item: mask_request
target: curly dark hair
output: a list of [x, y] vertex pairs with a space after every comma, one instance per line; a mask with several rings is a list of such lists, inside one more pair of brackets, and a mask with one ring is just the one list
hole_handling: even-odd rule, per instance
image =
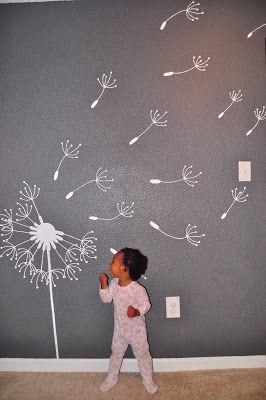
[[129, 274], [133, 280], [133, 281], [137, 281], [141, 276], [143, 273], [144, 275], [147, 268], [148, 260], [148, 258], [141, 253], [138, 249], [126, 248], [124, 248], [120, 250], [124, 254], [123, 258], [123, 262], [125, 266], [128, 270]]

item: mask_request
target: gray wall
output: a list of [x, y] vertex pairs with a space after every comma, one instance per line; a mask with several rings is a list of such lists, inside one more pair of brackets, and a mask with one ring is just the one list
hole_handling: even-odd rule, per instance
[[[12, 208], [15, 215], [24, 180], [41, 188], [36, 204], [45, 222], [50, 222], [58, 230], [80, 238], [92, 229], [97, 237], [98, 259], [80, 264], [82, 271], [77, 271], [78, 280], [59, 279], [53, 293], [60, 358], [109, 358], [113, 324], [113, 304], [101, 304], [98, 294], [98, 273], [108, 271], [108, 263], [112, 257], [109, 248], [119, 249], [125, 246], [138, 248], [149, 257], [148, 279], [139, 281], [147, 288], [153, 307], [146, 316], [152, 357], [185, 357], [251, 355], [265, 353], [266, 298], [265, 293], [265, 121], [261, 121], [249, 137], [246, 133], [256, 121], [253, 111], [265, 105], [265, 27], [257, 31], [247, 40], [247, 34], [265, 21], [265, 6], [263, 1], [203, 1], [199, 8], [205, 12], [197, 22], [189, 21], [183, 13], [172, 19], [163, 31], [159, 29], [162, 22], [172, 14], [186, 7], [189, 2], [168, 0], [102, 1], [8, 5], [0, 6], [0, 56], [1, 210]], [[0, 357], [54, 358], [55, 352], [49, 287], [43, 283], [38, 290], [28, 270], [25, 279], [15, 266], [15, 261], [4, 255], [0, 262], [1, 308]], [[66, 194], [84, 182], [93, 180], [99, 166], [108, 170], [107, 176], [114, 179], [105, 193], [92, 182], [66, 201]], [[170, 235], [183, 238], [187, 224], [197, 225], [199, 234], [205, 233], [198, 248], [187, 241], [171, 239], [149, 225], [152, 220]], [[151, 185], [150, 179], [172, 180], [180, 178], [184, 165], [193, 165], [193, 173], [203, 172], [195, 186], [191, 187], [184, 183]], [[60, 144], [68, 139], [74, 145], [82, 144], [78, 159], [64, 159], [56, 182], [52, 179], [63, 153]], [[127, 143], [151, 124], [149, 112], [158, 109], [161, 113], [168, 110], [166, 127], [153, 126], [132, 147]], [[91, 215], [108, 218], [116, 216], [116, 202], [135, 202], [133, 218], [120, 217], [112, 221], [90, 220]], [[165, 296], [181, 296], [181, 319], [165, 319]], [[196, 70], [170, 77], [162, 77], [165, 71], [183, 71], [193, 66], [192, 56], [212, 57], [204, 73]], [[112, 70], [118, 88], [107, 89], [94, 110], [90, 106], [100, 93], [98, 78]], [[236, 187], [240, 190], [247, 185], [248, 201], [233, 206], [224, 220], [220, 217], [232, 203], [231, 190]], [[238, 182], [238, 160], [250, 160], [252, 164], [252, 182]], [[221, 119], [216, 118], [230, 103], [229, 92], [238, 89], [243, 92], [243, 101], [233, 104]], [[27, 234], [14, 232], [10, 242], [16, 244], [28, 238]], [[52, 251], [52, 268], [63, 268], [60, 258]], [[129, 348], [125, 356], [134, 356]]]

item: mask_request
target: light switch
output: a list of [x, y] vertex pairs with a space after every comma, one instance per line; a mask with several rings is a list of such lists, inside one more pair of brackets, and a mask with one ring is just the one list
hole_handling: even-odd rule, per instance
[[180, 318], [180, 297], [178, 296], [174, 297], [166, 297], [166, 318]]
[[240, 161], [239, 160], [238, 165], [239, 181], [251, 181], [251, 161]]

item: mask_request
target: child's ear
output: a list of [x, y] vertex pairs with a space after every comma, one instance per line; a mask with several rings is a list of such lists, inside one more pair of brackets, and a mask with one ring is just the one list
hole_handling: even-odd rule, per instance
[[128, 268], [123, 264], [121, 264], [121, 270], [125, 271], [124, 272], [128, 271]]
[[126, 271], [127, 270], [124, 264], [121, 264], [120, 267], [121, 271]]

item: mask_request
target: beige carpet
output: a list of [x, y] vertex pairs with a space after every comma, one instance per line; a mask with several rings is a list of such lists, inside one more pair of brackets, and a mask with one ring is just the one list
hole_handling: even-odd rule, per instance
[[106, 374], [98, 373], [44, 373], [16, 372], [0, 372], [0, 400], [7, 400], [101, 400], [142, 400], [146, 399], [163, 400], [252, 400], [266, 400], [266, 367], [257, 369], [239, 369], [217, 370], [194, 371], [163, 373], [155, 373], [155, 380], [159, 386], [159, 391], [153, 395], [147, 393], [141, 382], [140, 374], [134, 373], [121, 373], [119, 382], [115, 388], [105, 393], [100, 392], [98, 388]]

